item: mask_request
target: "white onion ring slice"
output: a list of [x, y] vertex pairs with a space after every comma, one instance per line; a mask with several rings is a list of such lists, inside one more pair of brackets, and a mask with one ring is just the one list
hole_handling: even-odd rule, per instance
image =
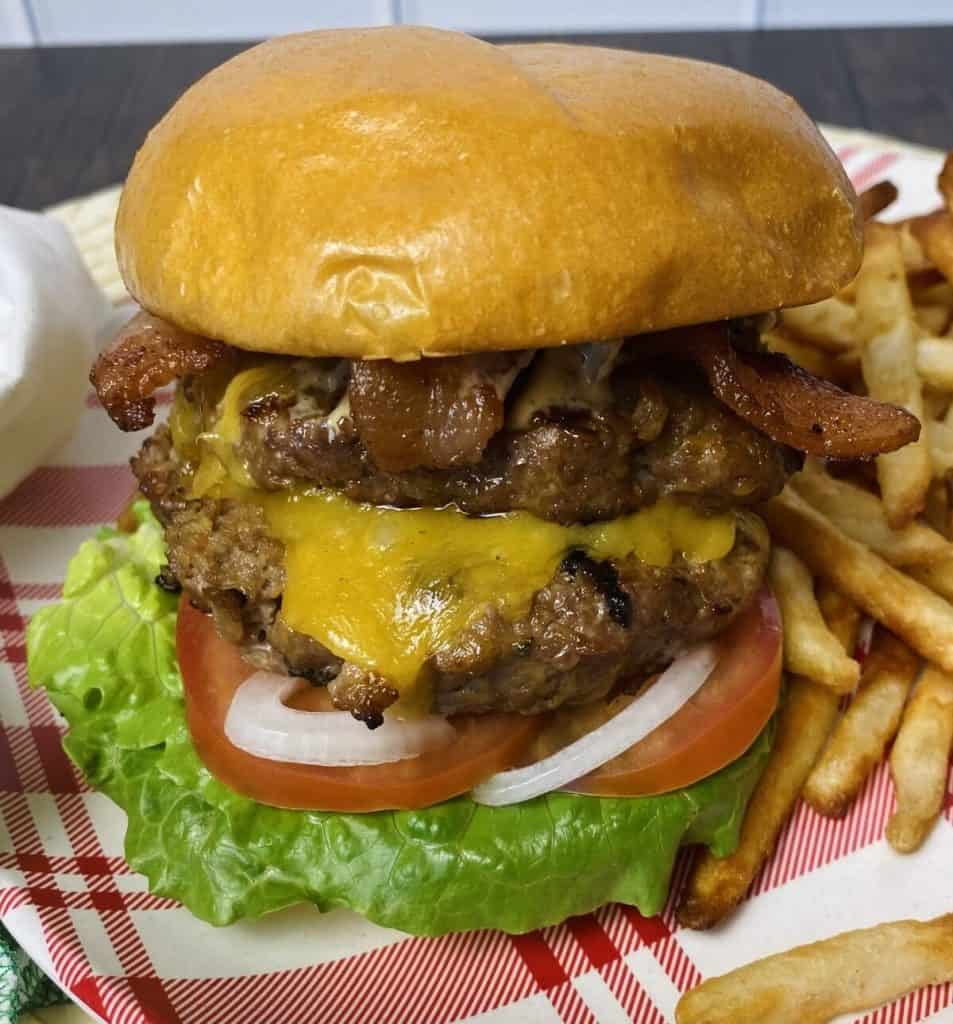
[[709, 643], [694, 647], [674, 661], [649, 689], [606, 723], [552, 755], [531, 765], [498, 773], [474, 788], [470, 796], [478, 803], [494, 807], [523, 802], [560, 788], [594, 770], [625, 751], [660, 726], [680, 709], [703, 685], [717, 663], [719, 655], [717, 644]]
[[446, 719], [434, 715], [403, 721], [385, 717], [383, 724], [372, 730], [345, 711], [305, 711], [286, 706], [285, 702], [298, 690], [311, 684], [302, 680], [266, 672], [256, 672], [241, 684], [234, 695], [225, 720], [224, 731], [230, 742], [246, 752], [269, 760], [336, 767], [384, 764], [408, 759], [454, 742], [456, 731]]

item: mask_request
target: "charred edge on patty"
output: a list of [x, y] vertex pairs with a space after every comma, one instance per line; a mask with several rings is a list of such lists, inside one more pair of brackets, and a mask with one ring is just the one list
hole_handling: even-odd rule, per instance
[[160, 571], [154, 579], [155, 584], [164, 591], [171, 594], [180, 594], [183, 586], [167, 564]]
[[620, 585], [618, 573], [609, 562], [597, 562], [580, 549], [574, 549], [567, 554], [561, 564], [561, 570], [574, 580], [578, 571], [584, 572], [592, 581], [605, 599], [610, 616], [620, 627], [627, 628], [631, 625], [631, 607], [628, 597]]

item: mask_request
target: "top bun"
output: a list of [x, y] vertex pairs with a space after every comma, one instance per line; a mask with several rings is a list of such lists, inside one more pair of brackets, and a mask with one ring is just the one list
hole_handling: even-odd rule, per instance
[[758, 79], [718, 66], [656, 55], [571, 45], [491, 45], [462, 34], [419, 27], [315, 32], [275, 39], [232, 58], [191, 87], [150, 133], [135, 160], [123, 193], [117, 221], [117, 254], [125, 284], [144, 308], [192, 331], [252, 350], [300, 355], [396, 359], [604, 339], [773, 310], [825, 298], [855, 275], [861, 255], [861, 228], [855, 194], [833, 153], [795, 101]]

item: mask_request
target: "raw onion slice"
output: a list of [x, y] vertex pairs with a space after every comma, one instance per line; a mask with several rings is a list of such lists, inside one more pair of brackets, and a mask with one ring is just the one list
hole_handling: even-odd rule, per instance
[[310, 684], [302, 680], [265, 672], [257, 672], [242, 683], [234, 695], [225, 720], [224, 731], [231, 743], [248, 753], [275, 761], [331, 766], [352, 766], [382, 764], [409, 759], [436, 748], [452, 744], [457, 732], [446, 719], [435, 716], [403, 721], [385, 717], [383, 724], [372, 730], [345, 711], [305, 711], [286, 706], [285, 702], [298, 690]]
[[525, 801], [557, 789], [589, 773], [620, 754], [652, 732], [678, 711], [703, 685], [718, 661], [719, 651], [714, 643], [695, 646], [671, 664], [649, 689], [608, 722], [548, 757], [529, 766], [498, 773], [476, 787], [471, 795], [476, 802], [492, 806], [501, 806]]

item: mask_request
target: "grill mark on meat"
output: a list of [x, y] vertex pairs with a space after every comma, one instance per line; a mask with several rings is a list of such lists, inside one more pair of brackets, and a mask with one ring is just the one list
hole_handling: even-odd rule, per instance
[[112, 343], [100, 354], [90, 373], [90, 379], [104, 408], [116, 424], [124, 431], [133, 431], [145, 428], [153, 422], [155, 405], [154, 392], [177, 378], [187, 375], [200, 375], [235, 358], [235, 350], [222, 342], [190, 333], [145, 312], [140, 312], [123, 326]]
[[590, 578], [604, 598], [611, 618], [620, 626], [627, 629], [631, 624], [631, 609], [628, 596], [621, 587], [618, 574], [611, 563], [595, 561], [579, 549], [573, 549], [563, 560], [560, 567], [570, 578], [575, 578], [577, 573], [581, 571]]

